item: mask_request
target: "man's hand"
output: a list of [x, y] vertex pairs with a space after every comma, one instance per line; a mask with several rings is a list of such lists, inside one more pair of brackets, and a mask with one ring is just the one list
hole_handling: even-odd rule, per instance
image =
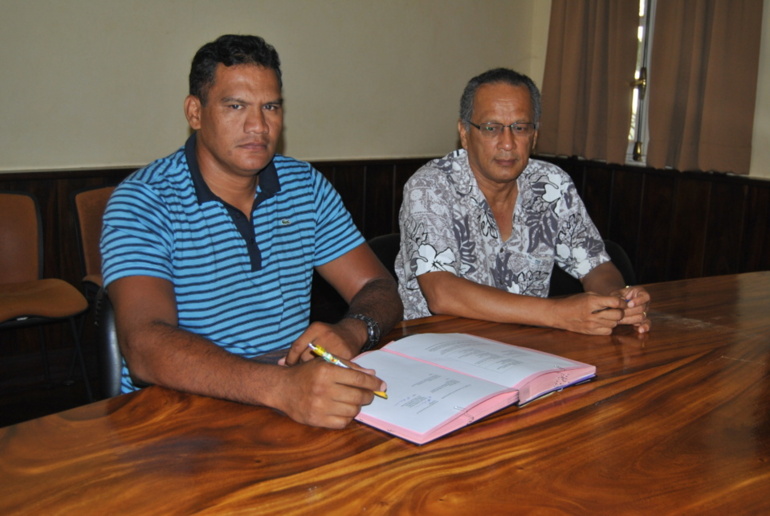
[[623, 279], [619, 272], [612, 262], [607, 262], [591, 270], [582, 280], [583, 285], [586, 292], [596, 292], [618, 297], [626, 301], [627, 306], [622, 317], [617, 324], [634, 325], [638, 333], [649, 332], [651, 324], [647, 316], [650, 299], [649, 293], [642, 287], [637, 286], [631, 287], [622, 287]]
[[270, 404], [297, 422], [313, 426], [338, 429], [347, 426], [359, 412], [362, 406], [371, 403], [375, 391], [386, 390], [387, 387], [383, 381], [373, 375], [373, 371], [350, 364], [351, 368], [347, 369], [327, 363], [320, 359], [315, 359], [284, 368], [280, 383], [274, 390], [276, 397]]
[[619, 296], [603, 296], [591, 293], [583, 293], [564, 298], [554, 299], [554, 305], [552, 326], [558, 328], [580, 333], [592, 335], [609, 335], [624, 317], [624, 312], [627, 307], [626, 301]]
[[648, 292], [642, 287], [638, 286], [626, 287], [617, 291], [617, 295], [627, 300], [627, 308], [624, 313], [624, 317], [619, 322], [619, 324], [627, 324], [635, 326], [638, 333], [645, 333], [650, 331], [651, 325], [647, 312], [649, 310], [650, 296]]
[[315, 358], [308, 346], [311, 342], [324, 348], [339, 358], [348, 359], [352, 358], [358, 354], [367, 337], [366, 331], [360, 329], [365, 327], [363, 323], [355, 319], [343, 319], [334, 325], [318, 322], [312, 323], [292, 345], [284, 361], [285, 365], [294, 365], [300, 361], [307, 361]]

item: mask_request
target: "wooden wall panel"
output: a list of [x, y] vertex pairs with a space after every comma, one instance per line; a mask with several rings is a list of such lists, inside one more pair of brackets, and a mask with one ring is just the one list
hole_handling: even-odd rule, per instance
[[727, 274], [731, 271], [740, 270], [742, 254], [744, 232], [740, 230], [744, 223], [744, 206], [746, 202], [747, 187], [732, 181], [715, 181], [711, 183], [709, 202], [704, 224], [706, 229], [704, 248], [704, 266], [697, 276], [709, 276]]
[[673, 176], [666, 174], [652, 174], [647, 175], [642, 193], [644, 201], [641, 207], [640, 218], [642, 222], [639, 226], [638, 237], [640, 244], [637, 254], [637, 280], [642, 283], [668, 280], [667, 267], [669, 256], [674, 203], [675, 197], [675, 181]]
[[641, 218], [645, 180], [645, 175], [642, 169], [632, 169], [627, 172], [613, 171], [613, 189], [609, 212], [610, 227], [604, 237], [618, 243], [628, 254], [635, 271], [638, 271], [639, 255], [641, 248], [639, 235], [642, 222]]
[[611, 224], [610, 212], [612, 196], [613, 178], [613, 172], [610, 168], [602, 166], [585, 167], [585, 176], [581, 196], [594, 223], [602, 235], [606, 237], [609, 233]]
[[743, 217], [741, 257], [740, 270], [747, 271], [766, 270], [770, 269], [770, 181], [760, 186], [748, 187], [747, 198], [743, 211]]
[[394, 203], [395, 194], [394, 187], [394, 164], [378, 163], [367, 166], [365, 170], [364, 213], [364, 227], [360, 228], [366, 239], [391, 232], [393, 228], [395, 208]]
[[[543, 157], [569, 172], [602, 236], [620, 243], [630, 256], [641, 284], [692, 277], [770, 269], [770, 181], [744, 177], [612, 165], [569, 158]], [[17, 190], [33, 193], [42, 205], [46, 276], [63, 278], [79, 286], [82, 275], [77, 245], [71, 195], [82, 188], [116, 184], [134, 169], [117, 169], [0, 174], [0, 190]], [[405, 181], [430, 158], [321, 162], [313, 164], [334, 184], [365, 238], [398, 231], [398, 215]], [[17, 331], [0, 333], [0, 357], [23, 353], [37, 353], [37, 336]], [[58, 328], [47, 329], [52, 348], [71, 345]], [[58, 364], [63, 371], [68, 364]]]
[[330, 180], [342, 197], [348, 210], [351, 214], [353, 218], [361, 227], [360, 223], [364, 221], [365, 205], [365, 167], [358, 164], [339, 164], [325, 163], [317, 168]]
[[[681, 173], [674, 171], [610, 165], [573, 159], [575, 158], [543, 158], [564, 168], [572, 177], [602, 235], [619, 243], [625, 248], [636, 267], [641, 282], [651, 282], [697, 276], [770, 269], [770, 181], [717, 174]], [[18, 190], [33, 193], [40, 201], [45, 237], [45, 274], [79, 284], [81, 274], [71, 202], [73, 193], [84, 188], [116, 184], [134, 169], [97, 170], [0, 174], [0, 190]], [[398, 216], [404, 183], [429, 158], [419, 159], [322, 162], [314, 164], [333, 183], [366, 239], [398, 230]]]
[[669, 224], [670, 242], [667, 254], [668, 266], [666, 272], [666, 278], [685, 278], [701, 276], [705, 260], [705, 245], [707, 229], [706, 225], [711, 191], [711, 184], [688, 176], [674, 176], [674, 183], [672, 217]]
[[407, 179], [430, 158], [417, 158], [419, 159], [358, 161], [352, 162], [324, 162], [314, 163], [315, 167], [327, 177], [340, 194], [346, 206], [365, 238], [369, 239], [384, 234], [398, 231], [398, 213], [401, 203], [403, 186]]
[[[567, 158], [541, 157], [540, 159], [554, 163], [561, 167], [566, 172], [570, 175], [578, 191], [582, 196], [585, 190], [585, 162], [576, 158]], [[601, 166], [601, 163], [593, 163], [594, 166]]]

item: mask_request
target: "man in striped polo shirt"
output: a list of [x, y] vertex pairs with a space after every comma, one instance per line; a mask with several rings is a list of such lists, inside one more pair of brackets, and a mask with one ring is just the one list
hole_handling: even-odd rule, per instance
[[[277, 408], [300, 423], [333, 428], [344, 427], [385, 383], [370, 370], [339, 368], [313, 358], [307, 344], [312, 342], [347, 360], [375, 343], [403, 314], [394, 279], [369, 249], [333, 187], [311, 165], [275, 153], [284, 120], [280, 63], [276, 50], [259, 37], [227, 35], [203, 46], [192, 61], [190, 92], [184, 103], [185, 116], [194, 132], [182, 149], [133, 173], [115, 191], [106, 210], [101, 244], [104, 280], [115, 309], [119, 341], [125, 359], [123, 391], [131, 391], [144, 384], [156, 384], [188, 392]], [[313, 269], [329, 281], [350, 305], [348, 315], [336, 324], [308, 323]], [[249, 358], [285, 350], [284, 365], [263, 363]]]

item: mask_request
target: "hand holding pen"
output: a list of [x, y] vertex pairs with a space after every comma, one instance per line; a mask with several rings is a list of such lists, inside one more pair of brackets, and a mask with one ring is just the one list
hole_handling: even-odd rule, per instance
[[624, 317], [619, 324], [630, 324], [634, 326], [638, 333], [645, 333], [649, 331], [651, 327], [651, 323], [648, 317], [648, 312], [651, 299], [649, 293], [642, 286], [628, 286], [620, 290], [620, 294], [624, 297], [627, 302], [628, 306], [624, 313]]
[[[350, 369], [350, 367], [344, 363], [338, 358], [326, 350], [322, 347], [314, 344], [311, 341], [308, 345], [312, 352], [326, 361], [332, 364], [343, 368]], [[388, 399], [387, 393], [383, 391], [373, 391], [375, 395], [384, 399]]]
[[[650, 297], [648, 292], [643, 287], [637, 286], [628, 286], [616, 292], [617, 296], [625, 302], [626, 306], [622, 311], [623, 315], [621, 320], [617, 324], [627, 324], [632, 325], [636, 328], [638, 333], [644, 333], [650, 330], [651, 324], [647, 312], [649, 308]], [[617, 308], [607, 306], [593, 311], [592, 315]]]

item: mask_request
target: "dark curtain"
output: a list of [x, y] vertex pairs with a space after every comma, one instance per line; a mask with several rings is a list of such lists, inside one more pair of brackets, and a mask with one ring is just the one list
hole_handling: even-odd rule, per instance
[[538, 152], [560, 155], [576, 155], [590, 159], [621, 163], [625, 162], [631, 114], [632, 90], [630, 84], [634, 77], [638, 44], [639, 0], [553, 0], [552, 4], [545, 72], [542, 88], [543, 110], [537, 148]]
[[711, 170], [741, 174], [749, 174], [759, 57], [763, 4], [762, 0], [679, 0], [657, 2], [649, 78], [649, 144], [646, 163], [654, 168], [672, 167], [678, 170]]
[[[762, 19], [762, 0], [659, 0], [656, 7], [648, 81], [648, 115], [649, 141], [646, 164], [655, 168], [670, 167], [679, 170], [710, 170], [749, 174]], [[631, 111], [632, 82], [636, 65], [638, 14], [638, 0], [553, 0], [543, 88], [543, 114], [537, 151], [619, 163], [625, 162]]]

